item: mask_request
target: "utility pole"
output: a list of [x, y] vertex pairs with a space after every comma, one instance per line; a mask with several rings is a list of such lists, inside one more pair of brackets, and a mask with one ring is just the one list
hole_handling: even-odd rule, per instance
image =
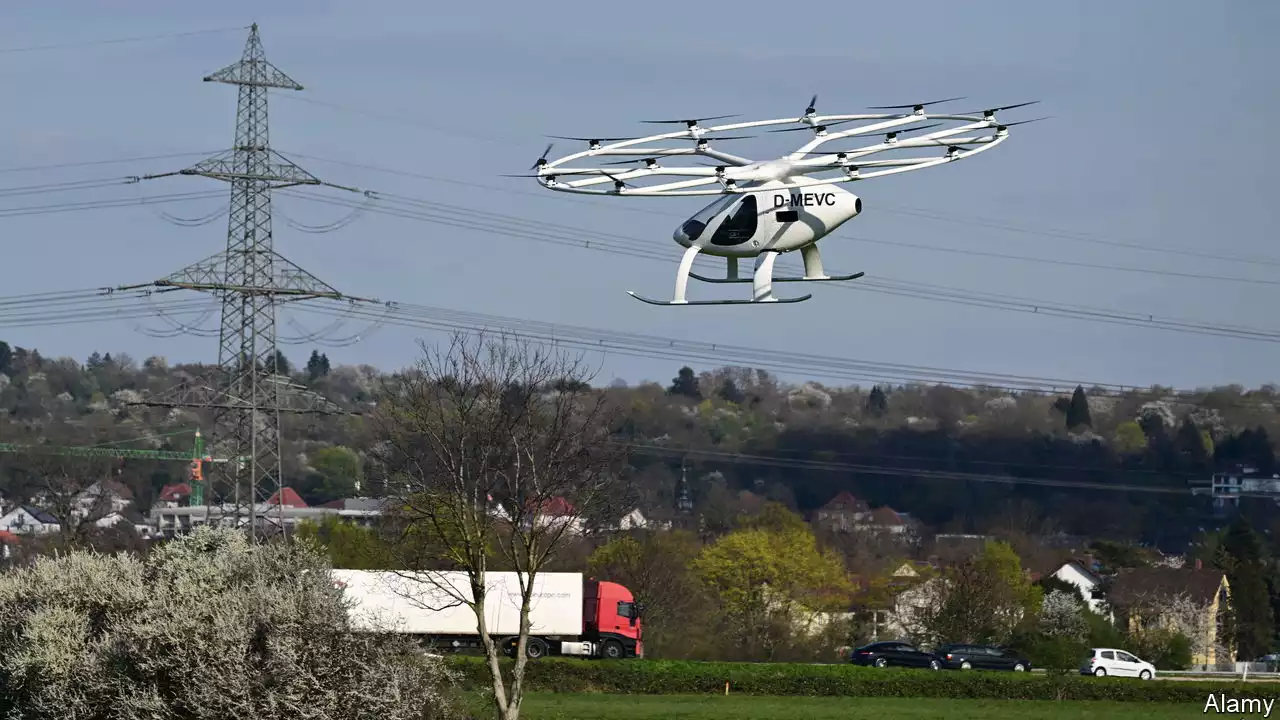
[[[211, 446], [222, 457], [245, 458], [242, 463], [228, 463], [215, 467], [207, 480], [211, 506], [210, 523], [242, 525], [246, 519], [254, 541], [284, 532], [280, 426], [281, 412], [347, 414], [278, 373], [277, 306], [281, 301], [320, 298], [350, 301], [373, 302], [344, 295], [282, 256], [273, 248], [271, 194], [274, 189], [304, 185], [333, 187], [354, 192], [359, 190], [324, 182], [269, 147], [267, 89], [302, 90], [302, 86], [266, 60], [257, 25], [253, 24], [241, 60], [205, 77], [204, 81], [235, 85], [238, 89], [235, 146], [184, 170], [143, 177], [149, 179], [178, 175], [195, 175], [227, 182], [231, 188], [226, 250], [155, 282], [121, 288], [157, 287], [163, 291], [185, 289], [211, 293], [222, 300], [218, 376], [212, 385], [181, 386], [162, 397], [139, 403], [145, 405], [213, 410]], [[269, 511], [259, 514], [258, 506], [274, 496], [280, 511], [273, 520]]]

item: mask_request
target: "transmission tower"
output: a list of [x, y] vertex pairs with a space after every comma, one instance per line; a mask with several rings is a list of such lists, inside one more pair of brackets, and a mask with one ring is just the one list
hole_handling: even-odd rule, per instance
[[[238, 86], [235, 146], [184, 170], [143, 177], [144, 179], [191, 174], [223, 181], [231, 186], [226, 250], [157, 281], [120, 289], [151, 286], [167, 290], [187, 289], [211, 293], [222, 300], [218, 376], [211, 385], [179, 386], [165, 396], [144, 401], [143, 405], [213, 410], [214, 421], [210, 447], [223, 456], [244, 459], [216, 467], [208, 479], [211, 524], [247, 524], [256, 541], [284, 531], [281, 459], [280, 416], [282, 412], [345, 414], [340, 409], [281, 375], [277, 363], [277, 307], [280, 302], [313, 298], [366, 301], [344, 295], [279, 254], [272, 245], [271, 191], [299, 185], [326, 186], [357, 192], [351, 188], [324, 182], [270, 148], [268, 126], [268, 88], [299, 91], [303, 87], [266, 60], [257, 25], [253, 24], [241, 60], [203, 78], [207, 81]], [[258, 508], [275, 495], [276, 518]]]

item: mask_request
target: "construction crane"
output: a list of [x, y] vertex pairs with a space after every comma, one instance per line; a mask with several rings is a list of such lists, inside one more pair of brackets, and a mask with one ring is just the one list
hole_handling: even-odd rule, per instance
[[[118, 441], [91, 446], [62, 446], [43, 444], [26, 444], [0, 443], [0, 453], [131, 459], [166, 461], [184, 461], [188, 463], [188, 481], [191, 487], [189, 506], [200, 506], [204, 504], [204, 463], [229, 463], [228, 459], [214, 458], [206, 453], [203, 438], [200, 431], [196, 428], [192, 450], [187, 452], [118, 447], [117, 443], [136, 442], [145, 438]], [[185, 430], [165, 436], [182, 435], [193, 432]]]

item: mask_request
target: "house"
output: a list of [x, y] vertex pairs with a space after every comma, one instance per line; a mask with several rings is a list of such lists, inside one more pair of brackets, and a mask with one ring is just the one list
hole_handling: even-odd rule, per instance
[[859, 577], [853, 578], [859, 589], [854, 598], [854, 607], [869, 622], [872, 640], [899, 638], [910, 639], [920, 632], [920, 615], [935, 600], [938, 589], [939, 576], [935, 568], [927, 562], [909, 560], [890, 567], [886, 573], [871, 577]]
[[1071, 560], [1060, 566], [1051, 576], [1077, 588], [1090, 610], [1099, 614], [1106, 614], [1106, 605], [1105, 592], [1102, 587], [1103, 581], [1096, 573], [1093, 568], [1087, 566], [1085, 561]]
[[870, 512], [870, 507], [866, 502], [847, 491], [842, 491], [816, 512], [816, 521], [825, 527], [838, 532], [847, 532], [852, 531], [855, 523], [866, 514]]
[[857, 520], [854, 525], [855, 529], [866, 532], [883, 533], [894, 535], [905, 535], [910, 529], [908, 518], [889, 507], [881, 507], [873, 510]]
[[928, 610], [938, 604], [945, 587], [946, 580], [942, 576], [923, 577], [899, 590], [893, 597], [885, 620], [883, 637], [895, 637], [920, 642], [925, 639], [925, 620]]
[[1223, 628], [1231, 612], [1231, 593], [1227, 577], [1222, 571], [1203, 567], [1199, 560], [1190, 568], [1150, 567], [1123, 569], [1112, 579], [1107, 596], [1117, 625], [1132, 633], [1161, 629], [1179, 632], [1191, 640], [1193, 665], [1209, 667], [1232, 662], [1234, 654], [1230, 638]]
[[643, 514], [639, 508], [634, 508], [620, 519], [615, 525], [615, 529], [622, 531], [650, 529], [651, 527], [658, 526], [653, 529], [669, 529], [671, 523], [667, 522], [652, 522]]
[[888, 507], [883, 507], [872, 509], [867, 502], [843, 490], [815, 513], [814, 519], [821, 528], [837, 532], [862, 532], [905, 537], [912, 528], [911, 518]]
[[0, 518], [0, 531], [5, 531], [20, 535], [25, 534], [41, 534], [57, 532], [61, 529], [57, 520], [46, 512], [33, 506], [23, 505], [14, 508]]
[[191, 486], [185, 482], [172, 484], [164, 485], [161, 490], [153, 507], [162, 508], [173, 508], [187, 505], [192, 492]]
[[544, 531], [552, 531], [560, 529], [569, 534], [582, 534], [584, 527], [584, 519], [578, 515], [578, 511], [573, 504], [563, 497], [555, 496], [542, 501], [535, 509], [531, 508], [534, 519], [532, 524], [538, 529]]
[[919, 578], [934, 569], [930, 563], [922, 561], [906, 561], [893, 570], [890, 577], [897, 578]]
[[271, 495], [265, 503], [269, 506], [282, 506], [285, 508], [307, 508], [308, 504], [304, 501], [296, 491], [290, 487], [285, 487]]
[[131, 489], [118, 480], [96, 481], [75, 497], [73, 513], [79, 518], [94, 516], [100, 517], [122, 512], [132, 504], [134, 497]]

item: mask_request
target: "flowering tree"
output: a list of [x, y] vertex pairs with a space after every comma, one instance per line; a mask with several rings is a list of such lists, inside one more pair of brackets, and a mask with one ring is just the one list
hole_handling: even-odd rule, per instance
[[1088, 636], [1089, 628], [1088, 622], [1084, 615], [1084, 608], [1077, 595], [1060, 590], [1053, 590], [1044, 599], [1039, 618], [1039, 629], [1047, 636], [1075, 641], [1082, 641]]
[[194, 720], [245, 720], [270, 717], [282, 720], [352, 720], [373, 717], [388, 720], [437, 720], [457, 716], [445, 693], [448, 678], [444, 667], [400, 640], [350, 633], [345, 607], [320, 554], [306, 545], [251, 546], [241, 532], [206, 527], [154, 550], [148, 559], [77, 551], [0, 574], [0, 703], [12, 717], [40, 720], [59, 718], [142, 720], [179, 717]]

